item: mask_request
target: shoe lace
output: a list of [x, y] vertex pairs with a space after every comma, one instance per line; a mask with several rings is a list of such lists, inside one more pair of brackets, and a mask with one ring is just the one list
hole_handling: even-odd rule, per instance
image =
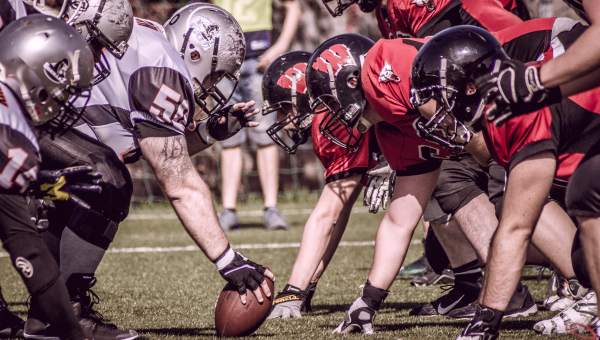
[[86, 305], [82, 305], [82, 317], [90, 320], [99, 325], [103, 325], [109, 327], [117, 327], [109, 321], [105, 316], [94, 308], [96, 304], [100, 303], [100, 298], [91, 288], [95, 285], [96, 281], [94, 277], [94, 279], [89, 286], [83, 293], [84, 298], [82, 299], [85, 304]]
[[572, 324], [568, 327], [568, 333], [573, 336], [580, 339], [585, 340], [599, 340], [598, 336], [596, 335], [592, 326], [584, 324], [576, 323]]
[[441, 289], [443, 293], [453, 290], [455, 288], [455, 284], [453, 283], [451, 284], [445, 284], [440, 286], [440, 290]]

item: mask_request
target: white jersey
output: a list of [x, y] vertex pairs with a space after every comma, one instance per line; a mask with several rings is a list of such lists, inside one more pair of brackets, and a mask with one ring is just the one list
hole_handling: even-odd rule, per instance
[[22, 107], [13, 93], [6, 85], [0, 82], [0, 193], [12, 192], [12, 193], [25, 191], [31, 182], [36, 179], [40, 162], [40, 154], [37, 139], [25, 117], [26, 113], [22, 111]]
[[124, 161], [132, 162], [138, 159], [140, 155], [137, 139], [148, 137], [183, 135], [190, 118], [194, 105], [191, 78], [182, 58], [166, 39], [161, 25], [151, 21], [135, 18], [132, 35], [128, 42], [129, 46], [123, 57], [119, 60], [106, 51], [103, 56], [110, 66], [110, 76], [92, 89], [91, 98], [83, 116], [83, 124], [78, 125], [77, 129], [97, 139], [113, 149]]

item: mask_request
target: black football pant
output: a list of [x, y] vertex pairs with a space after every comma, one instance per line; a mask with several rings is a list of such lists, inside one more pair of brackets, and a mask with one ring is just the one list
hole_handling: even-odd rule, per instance
[[75, 318], [69, 299], [65, 283], [60, 274], [57, 264], [36, 228], [32, 220], [27, 199], [20, 195], [0, 194], [0, 239], [5, 250], [9, 253], [12, 264], [20, 275], [31, 296], [31, 309], [39, 312], [51, 323], [63, 332], [62, 337], [72, 339], [83, 339], [83, 335], [78, 322]]

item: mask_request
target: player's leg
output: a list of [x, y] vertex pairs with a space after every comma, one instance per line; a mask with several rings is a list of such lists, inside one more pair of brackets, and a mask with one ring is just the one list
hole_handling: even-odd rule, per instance
[[[41, 313], [52, 325], [52, 329], [48, 331], [55, 336], [60, 336], [67, 339], [83, 339], [84, 335], [70, 305], [67, 290], [56, 263], [32, 222], [27, 202], [25, 198], [19, 195], [0, 194], [0, 237], [4, 247], [9, 254], [13, 265], [20, 275], [31, 296], [30, 313]], [[46, 324], [40, 325], [45, 330]]]
[[373, 263], [360, 297], [356, 299], [350, 307], [344, 320], [335, 330], [340, 333], [361, 332], [368, 334], [373, 333], [373, 327], [372, 320], [386, 297], [389, 289], [395, 278], [406, 255], [414, 230], [418, 224], [437, 181], [439, 170], [422, 174], [397, 177], [392, 201], [381, 222], [376, 235]]
[[545, 152], [528, 158], [515, 165], [509, 174], [500, 223], [492, 241], [484, 283], [484, 287], [481, 299], [481, 306], [477, 309], [472, 321], [464, 330], [461, 337], [467, 338], [475, 334], [484, 334], [488, 336], [496, 336], [499, 329], [500, 321], [509, 304], [511, 298], [517, 287], [526, 258], [527, 247], [532, 233], [548, 195], [554, 176], [556, 161], [552, 154]]
[[362, 187], [360, 180], [361, 176], [357, 175], [328, 183], [324, 188], [317, 203], [305, 225], [300, 248], [293, 267], [292, 272], [286, 286], [274, 300], [274, 307], [269, 318], [275, 318], [300, 317], [300, 310], [308, 297], [310, 284], [316, 282], [326, 267], [334, 253], [344, 231], [353, 205]]
[[128, 170], [112, 149], [76, 130], [70, 130], [63, 134], [54, 138], [44, 137], [40, 139], [40, 147], [43, 159], [42, 167], [48, 169], [57, 169], [77, 165], [92, 165], [102, 176], [102, 193], [80, 197], [90, 204], [91, 209], [85, 209], [66, 203], [58, 203], [55, 209], [49, 211], [50, 231], [44, 235], [46, 239], [54, 239], [49, 245], [58, 245], [60, 249], [54, 251], [59, 254], [61, 272], [65, 278], [72, 302], [81, 309], [81, 318], [87, 320], [96, 331], [95, 337], [100, 337], [100, 333], [110, 334], [115, 337], [120, 335], [125, 339], [132, 339], [138, 335], [134, 331], [126, 330], [121, 331], [112, 325], [106, 324], [92, 308], [93, 302], [91, 289], [96, 281], [95, 272], [117, 231], [118, 225], [128, 214], [132, 190], [132, 183]]
[[10, 310], [8, 304], [5, 299], [0, 288], [0, 338], [9, 338], [13, 337], [22, 336], [23, 329], [24, 325], [24, 321], [18, 316]]
[[[566, 198], [566, 204], [569, 214], [577, 217], [580, 227], [580, 233], [579, 238], [585, 260], [585, 270], [578, 270], [578, 276], [582, 276], [583, 282], [592, 288], [596, 293], [596, 297], [600, 291], [600, 183], [595, 179], [600, 168], [600, 147], [597, 145], [588, 153], [575, 171], [568, 184]], [[592, 323], [592, 327], [596, 336], [600, 335], [600, 319], [596, 318]]]
[[[433, 301], [424, 305], [419, 306], [410, 311], [410, 315], [445, 315], [452, 311], [465, 307], [477, 299], [480, 291], [480, 281], [482, 274], [479, 261], [474, 250], [462, 232], [455, 220], [452, 219], [446, 223], [432, 223], [431, 227], [435, 233], [447, 257], [449, 264], [455, 275], [454, 283], [451, 289], [441, 296]], [[441, 256], [432, 256], [431, 265]]]

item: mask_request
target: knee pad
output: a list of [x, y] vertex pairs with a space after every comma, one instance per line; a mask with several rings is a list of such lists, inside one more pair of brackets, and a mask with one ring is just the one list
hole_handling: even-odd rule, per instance
[[88, 210], [81, 208], [75, 208], [67, 225], [68, 228], [81, 238], [88, 242], [104, 249], [107, 249], [112, 242], [116, 234], [118, 227], [118, 223], [93, 210]]
[[101, 194], [90, 198], [92, 207], [106, 215], [109, 218], [117, 222], [124, 220], [127, 216], [129, 211], [129, 207], [133, 191], [133, 184], [128, 170], [112, 150], [106, 150], [106, 152], [93, 155], [90, 156], [98, 172], [102, 173], [103, 183], [103, 189]]
[[580, 235], [580, 231], [578, 230], [575, 236], [571, 252], [571, 258], [573, 267], [577, 278], [581, 285], [587, 288], [591, 288], [591, 283], [590, 279], [585, 263], [585, 258], [581, 243], [579, 240]]
[[430, 229], [427, 234], [424, 245], [425, 249], [425, 255], [429, 263], [432, 268], [437, 274], [441, 274], [443, 271], [449, 267], [449, 261], [444, 249], [443, 248], [432, 229]]
[[4, 246], [10, 255], [12, 263], [22, 278], [30, 294], [35, 295], [42, 293], [54, 284], [60, 275], [58, 266], [39, 234], [32, 232], [30, 233], [19, 233], [10, 237], [4, 242]]

